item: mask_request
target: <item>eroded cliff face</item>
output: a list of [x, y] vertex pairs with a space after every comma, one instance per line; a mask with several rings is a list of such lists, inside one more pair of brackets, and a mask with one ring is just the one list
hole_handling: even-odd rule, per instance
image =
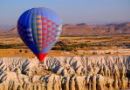
[[130, 56], [86, 56], [82, 57], [50, 57], [46, 58], [45, 62], [40, 64], [36, 58], [31, 59], [21, 58], [0, 58], [0, 90], [114, 90], [125, 89], [129, 87], [130, 69]]

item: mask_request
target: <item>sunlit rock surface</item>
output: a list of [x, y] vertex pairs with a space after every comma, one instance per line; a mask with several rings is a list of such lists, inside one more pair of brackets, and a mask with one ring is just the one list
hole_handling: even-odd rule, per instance
[[47, 57], [44, 63], [39, 63], [39, 62], [36, 57], [32, 59], [24, 58], [17, 58], [19, 57], [11, 58], [0, 58], [0, 90], [121, 90], [127, 89], [129, 88], [130, 68], [130, 56], [86, 56], [82, 57]]

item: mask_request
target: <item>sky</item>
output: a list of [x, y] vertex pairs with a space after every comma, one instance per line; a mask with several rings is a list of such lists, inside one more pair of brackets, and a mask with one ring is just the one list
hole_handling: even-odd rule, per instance
[[119, 23], [126, 22], [130, 21], [130, 0], [1, 0], [0, 3], [0, 25], [16, 25], [19, 17], [23, 12], [31, 8], [36, 7], [46, 7], [51, 9], [57, 13], [62, 19], [64, 24], [68, 24], [66, 23], [73, 24], [80, 23], [97, 24], [102, 24], [115, 23]]

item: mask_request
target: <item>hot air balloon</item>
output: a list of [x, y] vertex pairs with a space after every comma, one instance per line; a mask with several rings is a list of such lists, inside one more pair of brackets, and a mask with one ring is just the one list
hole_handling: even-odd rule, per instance
[[60, 36], [62, 29], [61, 19], [60, 19], [56, 13], [49, 9], [47, 8], [41, 7], [39, 8], [33, 8], [24, 12], [20, 17], [18, 21], [17, 28], [18, 28], [18, 32], [20, 36], [23, 41], [31, 50], [37, 57], [39, 60], [39, 61], [43, 62], [45, 57], [49, 51], [55, 44], [57, 41], [59, 36]]

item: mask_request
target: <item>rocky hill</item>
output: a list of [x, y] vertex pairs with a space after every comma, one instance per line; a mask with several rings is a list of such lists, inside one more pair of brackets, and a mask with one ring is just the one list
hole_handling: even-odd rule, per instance
[[82, 36], [89, 35], [104, 35], [119, 34], [129, 34], [130, 32], [130, 23], [124, 23], [120, 24], [115, 24], [101, 25], [90, 25], [84, 24], [70, 25], [67, 24], [66, 26], [65, 24], [63, 30], [62, 35], [67, 36], [65, 35], [74, 36], [80, 36], [84, 35]]

